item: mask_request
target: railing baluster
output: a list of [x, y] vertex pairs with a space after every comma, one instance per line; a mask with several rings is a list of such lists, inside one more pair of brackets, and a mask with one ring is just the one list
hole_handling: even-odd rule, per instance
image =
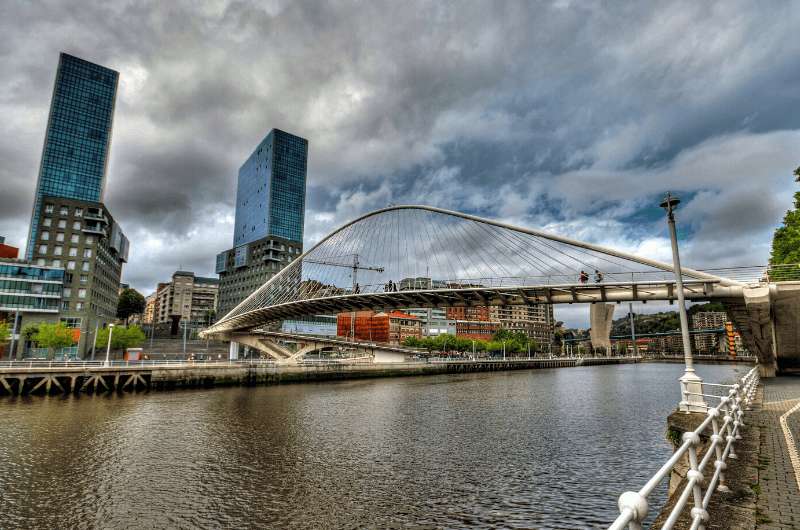
[[[743, 418], [756, 394], [759, 378], [756, 366], [748, 372], [739, 382], [733, 385], [708, 384], [709, 387], [725, 387], [729, 389], [727, 396], [712, 396], [720, 399], [719, 407], [708, 409], [706, 418], [694, 431], [683, 433], [683, 444], [639, 492], [625, 492], [618, 501], [620, 515], [609, 528], [615, 530], [626, 528], [640, 529], [647, 512], [647, 497], [671, 472], [684, 453], [688, 454], [689, 470], [686, 475], [687, 482], [662, 528], [668, 530], [674, 526], [691, 497], [694, 501], [691, 510], [691, 529], [703, 529], [709, 518], [707, 508], [714, 491], [729, 491], [725, 478], [726, 460], [738, 458], [733, 446], [741, 437], [740, 429], [745, 426]], [[710, 429], [712, 434], [703, 459], [698, 464], [698, 456], [701, 451], [701, 436]], [[704, 475], [713, 456], [714, 468], [703, 494]], [[706, 394], [705, 388], [701, 393]]]

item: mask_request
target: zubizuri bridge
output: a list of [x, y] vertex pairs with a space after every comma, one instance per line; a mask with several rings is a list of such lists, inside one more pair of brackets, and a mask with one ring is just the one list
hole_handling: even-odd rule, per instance
[[[372, 211], [335, 230], [296, 259], [201, 335], [253, 347], [276, 359], [296, 359], [298, 354], [323, 345], [319, 338], [294, 337], [299, 349], [290, 352], [284, 347], [286, 337], [274, 331], [276, 324], [285, 319], [368, 310], [383, 311], [407, 308], [522, 305], [533, 303], [566, 304], [591, 304], [592, 328], [607, 329], [613, 311], [608, 305], [625, 302], [671, 301], [678, 299], [677, 279], [672, 265], [649, 258], [545, 232], [429, 206], [401, 205]], [[777, 281], [800, 279], [800, 268], [771, 269], [762, 266], [709, 270], [681, 269], [683, 297], [691, 301], [718, 301], [724, 304], [749, 350], [758, 357], [761, 375], [768, 377], [800, 365], [800, 281]]]

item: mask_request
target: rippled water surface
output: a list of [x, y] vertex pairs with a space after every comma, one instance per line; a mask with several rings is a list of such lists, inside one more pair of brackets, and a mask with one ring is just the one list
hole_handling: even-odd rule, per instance
[[[639, 488], [672, 452], [664, 438], [665, 418], [677, 402], [681, 365], [641, 364], [446, 376], [416, 377], [265, 387], [100, 396], [0, 399], [0, 528], [160, 528], [169, 527], [350, 528], [373, 527], [411, 528], [466, 527], [581, 528], [604, 527], [617, 516], [616, 499], [623, 490]], [[697, 371], [708, 381], [730, 380], [743, 374], [746, 367], [700, 366]]]

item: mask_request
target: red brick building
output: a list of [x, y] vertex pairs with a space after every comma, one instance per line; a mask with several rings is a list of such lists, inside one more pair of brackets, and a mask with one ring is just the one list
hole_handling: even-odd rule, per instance
[[456, 337], [478, 340], [491, 340], [493, 335], [501, 328], [500, 322], [488, 321], [456, 320]]
[[422, 323], [418, 317], [398, 311], [375, 313], [371, 311], [362, 311], [353, 313], [340, 313], [337, 317], [337, 336], [344, 337], [351, 337], [351, 331], [354, 331], [356, 340], [380, 342], [397, 344], [401, 343], [408, 337], [422, 338]]

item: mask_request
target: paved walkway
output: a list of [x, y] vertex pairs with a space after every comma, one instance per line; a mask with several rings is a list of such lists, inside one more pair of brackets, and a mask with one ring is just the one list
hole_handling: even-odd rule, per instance
[[[764, 391], [762, 409], [759, 414], [761, 433], [759, 456], [758, 484], [755, 488], [758, 495], [756, 520], [758, 530], [787, 529], [800, 529], [800, 492], [796, 468], [800, 468], [800, 460], [797, 455], [800, 450], [800, 390], [800, 377], [780, 377], [771, 379], [762, 379]], [[788, 442], [785, 429], [789, 430], [791, 438]], [[793, 451], [789, 446], [794, 445]]]

